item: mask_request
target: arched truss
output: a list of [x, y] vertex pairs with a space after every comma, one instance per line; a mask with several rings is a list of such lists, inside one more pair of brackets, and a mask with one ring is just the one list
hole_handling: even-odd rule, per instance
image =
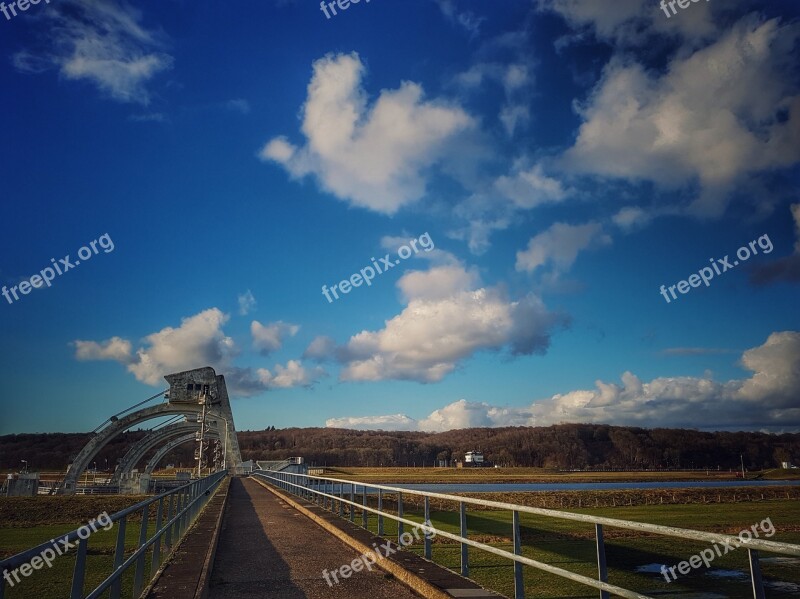
[[224, 377], [216, 374], [212, 368], [207, 367], [164, 376], [170, 384], [168, 395], [170, 401], [132, 412], [121, 418], [112, 417], [108, 425], [95, 434], [76, 456], [69, 468], [61, 486], [61, 493], [73, 494], [80, 476], [96, 456], [109, 441], [124, 431], [140, 423], [165, 416], [184, 414], [191, 419], [202, 413], [203, 407], [201, 397], [207, 398], [206, 415], [207, 421], [220, 420], [219, 426], [227, 426], [228, 430], [225, 436], [226, 450], [226, 469], [234, 468], [242, 462]]
[[111, 485], [118, 485], [122, 476], [128, 475], [150, 450], [164, 443], [168, 442], [175, 437], [191, 433], [193, 437], [200, 429], [200, 423], [191, 422], [180, 422], [152, 431], [133, 445], [129, 449], [120, 461], [118, 466], [110, 482]]
[[[176, 438], [169, 441], [157, 450], [149, 460], [144, 470], [144, 474], [151, 474], [165, 456], [169, 454], [170, 451], [183, 444], [195, 441], [195, 435], [191, 434]], [[213, 438], [220, 439], [220, 433], [217, 431], [210, 431], [209, 436]]]

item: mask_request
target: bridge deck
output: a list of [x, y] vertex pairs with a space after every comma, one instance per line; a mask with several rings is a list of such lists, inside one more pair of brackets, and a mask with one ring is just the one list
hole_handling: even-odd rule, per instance
[[401, 584], [386, 578], [380, 570], [358, 572], [330, 588], [322, 574], [323, 570], [333, 571], [357, 557], [356, 552], [322, 529], [316, 524], [250, 479], [234, 478], [231, 482], [225, 519], [212, 572], [209, 599], [238, 599], [242, 598], [277, 599], [310, 599], [336, 597], [352, 599], [411, 599], [419, 596]]

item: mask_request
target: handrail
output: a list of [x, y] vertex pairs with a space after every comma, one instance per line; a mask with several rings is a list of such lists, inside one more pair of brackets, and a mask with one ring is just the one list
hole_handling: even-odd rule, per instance
[[543, 508], [539, 508], [476, 498], [402, 488], [335, 478], [322, 477], [313, 475], [302, 475], [307, 478], [378, 489], [412, 495], [495, 508], [594, 524], [599, 524], [612, 527], [694, 540], [725, 543], [735, 541], [745, 546], [770, 552], [780, 553], [800, 557], [800, 545], [769, 541], [759, 539], [741, 540], [734, 536], [653, 524], [643, 523], [597, 516], [593, 516]]
[[[121, 590], [121, 577], [130, 566], [136, 563], [133, 597], [138, 597], [142, 590], [144, 581], [145, 552], [153, 546], [150, 577], [154, 576], [166, 556], [162, 557], [161, 540], [163, 536], [165, 550], [169, 550], [179, 542], [218, 486], [227, 475], [227, 471], [221, 471], [142, 501], [108, 517], [112, 523], [118, 523], [113, 571], [101, 584], [87, 595], [85, 599], [95, 599], [110, 588], [110, 599], [119, 599]], [[77, 556], [73, 575], [70, 599], [82, 599], [85, 574], [87, 549], [89, 536], [81, 537], [79, 533], [83, 526], [64, 535], [59, 535], [59, 541], [66, 539], [68, 547], [74, 541], [78, 541]], [[13, 570], [42, 554], [45, 549], [52, 548], [52, 540], [0, 561], [0, 571]], [[142, 515], [138, 545], [132, 555], [125, 559], [125, 533], [128, 516], [140, 511]], [[155, 518], [155, 531], [152, 537], [147, 538], [148, 525], [150, 521], [150, 507], [157, 503]], [[4, 598], [5, 578], [0, 578], [0, 599]]]
[[[467, 577], [469, 571], [468, 546], [509, 559], [514, 563], [515, 599], [524, 598], [524, 587], [521, 566], [526, 565], [601, 590], [601, 597], [606, 598], [611, 594], [632, 599], [653, 599], [649, 596], [608, 584], [603, 526], [626, 529], [694, 540], [717, 542], [724, 544], [734, 542], [748, 550], [752, 586], [755, 599], [763, 599], [764, 595], [761, 577], [758, 550], [787, 555], [800, 556], [800, 545], [753, 539], [743, 539], [733, 536], [651, 524], [531, 507], [508, 503], [362, 482], [304, 474], [257, 471], [252, 474], [276, 482], [278, 487], [295, 494], [313, 498], [318, 503], [317, 498], [321, 498], [323, 508], [333, 510], [334, 502], [338, 502], [339, 516], [343, 517], [343, 505], [350, 505], [350, 522], [354, 521], [355, 508], [361, 509], [363, 528], [367, 527], [368, 513], [378, 514], [378, 536], [383, 535], [383, 517], [398, 521], [398, 539], [402, 538], [403, 524], [414, 526], [426, 533], [425, 558], [431, 559], [430, 541], [426, 536], [431, 533], [459, 542], [461, 546], [461, 574]], [[597, 550], [598, 580], [522, 556], [519, 517], [520, 512], [594, 524]], [[467, 538], [466, 504], [477, 505], [512, 511], [512, 521], [514, 548], [513, 553]], [[418, 523], [403, 517], [403, 493], [424, 497], [425, 522], [430, 522], [430, 499], [440, 499], [459, 503], [461, 529], [459, 535], [437, 530], [431, 526]], [[383, 511], [382, 504], [384, 490], [398, 494], [397, 515]], [[367, 505], [368, 489], [378, 490], [378, 510]], [[309, 484], [313, 480], [331, 484], [334, 493], [338, 484], [339, 495], [324, 492], [320, 483], [315, 489]], [[344, 486], [349, 486], [350, 500], [344, 498]], [[361, 487], [362, 502], [355, 502], [355, 496]]]

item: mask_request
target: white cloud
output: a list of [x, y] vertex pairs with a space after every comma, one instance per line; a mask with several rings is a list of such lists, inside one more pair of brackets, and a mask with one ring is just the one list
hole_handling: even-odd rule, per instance
[[474, 289], [478, 286], [480, 279], [477, 271], [473, 269], [468, 271], [461, 265], [454, 264], [447, 266], [442, 266], [426, 271], [410, 271], [398, 281], [398, 286], [407, 302], [414, 299], [427, 300], [444, 300], [457, 293], [465, 292]]
[[147, 346], [136, 351], [136, 361], [128, 365], [128, 370], [134, 374], [137, 380], [153, 385], [162, 384], [164, 374], [196, 368], [200, 365], [209, 365], [221, 370], [237, 352], [233, 339], [225, 335], [222, 329], [229, 317], [217, 308], [211, 308], [191, 317], [182, 319], [180, 328], [166, 327], [159, 332], [148, 335], [145, 339]]
[[642, 227], [650, 223], [654, 216], [653, 212], [649, 212], [639, 207], [633, 206], [621, 208], [611, 219], [617, 226], [626, 231], [630, 231]]
[[382, 90], [377, 100], [370, 106], [362, 82], [365, 69], [358, 55], [354, 53], [327, 56], [315, 62], [303, 114], [302, 132], [307, 140], [302, 147], [293, 146], [285, 137], [272, 138], [260, 152], [261, 159], [280, 163], [295, 179], [314, 174], [325, 190], [356, 206], [391, 215], [401, 208], [420, 199], [425, 194], [428, 170], [447, 157], [448, 146], [456, 135], [471, 128], [474, 122], [461, 107], [441, 101], [425, 101], [421, 85], [404, 81], [397, 90]]
[[141, 12], [125, 3], [116, 1], [96, 2], [89, 0], [62, 0], [58, 6], [54, 5], [39, 14], [47, 21], [46, 49], [36, 51], [25, 49], [14, 54], [13, 61], [17, 69], [26, 72], [38, 73], [55, 67], [63, 78], [71, 80], [86, 80], [117, 101], [147, 105], [151, 99], [145, 85], [157, 74], [171, 67], [172, 57], [161, 51], [163, 43], [158, 34], [143, 27], [141, 23]]
[[403, 276], [398, 284], [408, 304], [401, 313], [385, 323], [385, 327], [377, 331], [363, 331], [352, 337], [345, 346], [337, 349], [337, 357], [344, 365], [340, 376], [342, 380], [378, 380], [393, 379], [435, 382], [452, 372], [460, 362], [479, 351], [507, 349], [512, 355], [544, 353], [549, 345], [550, 333], [555, 326], [565, 323], [564, 316], [549, 312], [538, 297], [530, 295], [516, 301], [509, 301], [500, 289], [481, 287], [476, 275], [460, 266], [436, 266], [423, 273], [412, 271]]
[[110, 360], [117, 361], [124, 364], [129, 363], [132, 359], [132, 345], [130, 341], [117, 337], [112, 337], [111, 339], [101, 342], [76, 340], [72, 344], [75, 348], [75, 358], [82, 361], [99, 360]]
[[526, 250], [517, 252], [516, 263], [516, 270], [521, 271], [533, 272], [540, 267], [550, 264], [556, 272], [562, 272], [567, 270], [573, 265], [579, 252], [588, 248], [597, 247], [610, 244], [611, 240], [610, 236], [603, 232], [602, 224], [591, 222], [583, 225], [570, 225], [563, 223], [555, 223], [545, 231], [531, 238]]
[[734, 185], [745, 177], [759, 172], [791, 166], [800, 160], [800, 96], [794, 79], [785, 76], [798, 35], [798, 27], [782, 27], [777, 19], [764, 22], [753, 16], [743, 18], [715, 42], [695, 52], [680, 51], [663, 74], [650, 71], [626, 58], [614, 57], [606, 67], [602, 79], [579, 111], [583, 121], [574, 146], [566, 153], [564, 166], [579, 172], [635, 180], [649, 180], [668, 190], [700, 184], [700, 193], [689, 210], [692, 214], [717, 217], [725, 208]]
[[328, 376], [325, 370], [320, 367], [307, 368], [299, 361], [290, 359], [285, 366], [278, 364], [273, 367], [274, 373], [266, 368], [228, 368], [225, 373], [227, 384], [234, 394], [241, 396], [250, 396], [276, 389], [286, 389], [298, 387], [311, 387], [321, 378]]
[[238, 295], [239, 315], [247, 315], [256, 308], [257, 302], [252, 292], [249, 289], [243, 294]]
[[263, 355], [279, 350], [283, 346], [283, 341], [286, 336], [294, 336], [298, 331], [300, 326], [280, 321], [264, 325], [254, 319], [251, 324], [251, 333], [253, 340], [253, 347]]
[[152, 385], [163, 384], [163, 375], [208, 365], [223, 371], [229, 364], [230, 359], [238, 352], [232, 339], [224, 334], [222, 327], [230, 317], [216, 308], [212, 308], [182, 320], [179, 328], [167, 327], [144, 338], [145, 345], [137, 350], [135, 356], [131, 355], [131, 341], [116, 337], [101, 343], [90, 341], [74, 341], [76, 360], [99, 360], [112, 359], [126, 365], [128, 370], [140, 381]]
[[392, 431], [417, 430], [417, 422], [409, 417], [402, 414], [396, 414], [394, 415], [354, 417], [333, 418], [326, 420], [326, 427], [331, 428], [339, 428], [359, 430], [381, 430]]
[[743, 353], [741, 364], [753, 373], [750, 378], [717, 383], [708, 375], [701, 377], [660, 377], [645, 383], [630, 372], [623, 373], [620, 384], [597, 381], [594, 389], [573, 391], [537, 401], [519, 408], [502, 408], [488, 404], [459, 400], [433, 412], [426, 418], [417, 421], [405, 415], [339, 418], [326, 421], [327, 426], [345, 427], [350, 423], [362, 428], [381, 428], [375, 424], [385, 417], [402, 424], [403, 430], [421, 430], [440, 431], [466, 427], [541, 426], [568, 422], [593, 423], [626, 426], [699, 428], [750, 430], [772, 429], [782, 430], [800, 427], [800, 409], [796, 400], [800, 393], [800, 332], [788, 331], [772, 333], [764, 343]]
[[495, 183], [495, 188], [505, 197], [512, 201], [515, 206], [521, 209], [530, 209], [543, 204], [561, 202], [567, 195], [567, 191], [558, 180], [546, 175], [541, 164], [536, 164], [526, 169], [517, 163], [512, 170], [511, 174], [499, 177]]
[[320, 377], [325, 375], [324, 370], [318, 367], [311, 369], [307, 369], [299, 361], [293, 360], [289, 360], [285, 367], [279, 364], [274, 367], [275, 375], [266, 369], [258, 369], [259, 378], [266, 388], [290, 388], [300, 386], [309, 386], [315, 382]]
[[[179, 328], [167, 327], [144, 338], [145, 346], [138, 349], [133, 357], [131, 342], [116, 336], [103, 342], [76, 340], [72, 344], [75, 348], [75, 357], [79, 360], [114, 360], [124, 365], [139, 381], [152, 385], [164, 385], [163, 376], [170, 373], [188, 370], [208, 365], [224, 375], [232, 395], [247, 396], [274, 389], [284, 389], [296, 387], [308, 387], [327, 374], [321, 367], [305, 368], [299, 360], [289, 360], [286, 365], [276, 364], [272, 371], [265, 368], [239, 368], [230, 362], [239, 353], [232, 339], [224, 334], [222, 327], [230, 317], [216, 308], [212, 308], [182, 320]], [[258, 349], [279, 348], [282, 337], [287, 334], [294, 335], [299, 327], [281, 322], [263, 326], [254, 321]]]

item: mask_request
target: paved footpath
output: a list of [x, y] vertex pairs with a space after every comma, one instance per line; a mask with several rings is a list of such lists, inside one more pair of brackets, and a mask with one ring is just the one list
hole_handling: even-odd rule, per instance
[[358, 572], [330, 587], [322, 576], [323, 570], [335, 570], [357, 558], [357, 553], [312, 521], [251, 479], [234, 478], [231, 482], [225, 516], [212, 572], [209, 599], [316, 599], [340, 597], [350, 599], [411, 599], [420, 597], [405, 586], [388, 577], [380, 570]]

